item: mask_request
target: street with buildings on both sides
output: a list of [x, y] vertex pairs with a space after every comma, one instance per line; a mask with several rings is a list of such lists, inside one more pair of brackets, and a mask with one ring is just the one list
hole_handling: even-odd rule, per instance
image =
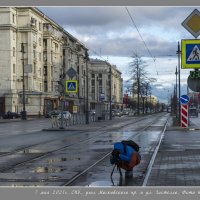
[[[0, 7], [1, 16], [0, 29], [1, 43], [0, 52], [0, 82], [0, 186], [200, 186], [200, 169], [200, 137], [199, 133], [200, 127], [198, 112], [199, 97], [198, 93], [190, 93], [191, 106], [189, 110], [189, 121], [188, 119], [188, 106], [179, 107], [182, 113], [181, 126], [176, 124], [179, 116], [172, 115], [177, 111], [177, 82], [174, 91], [174, 96], [167, 102], [172, 104], [166, 107], [164, 103], [160, 103], [156, 96], [151, 93], [150, 87], [151, 81], [145, 83], [140, 91], [140, 69], [137, 63], [137, 92], [127, 91], [123, 95], [123, 83], [122, 74], [117, 67], [104, 60], [93, 59], [88, 56], [89, 48], [38, 9], [34, 7]], [[111, 178], [110, 176], [113, 166], [110, 162], [110, 156], [114, 142], [131, 139], [140, 144], [141, 163], [134, 168], [132, 177], [124, 177], [124, 170], [122, 178], [116, 168]], [[187, 69], [189, 64], [195, 66], [200, 63], [198, 44], [190, 40], [182, 40], [182, 50], [178, 42], [178, 66], [179, 74], [176, 69], [176, 78], [180, 73], [180, 56], [182, 60], [182, 67]], [[189, 83], [198, 82], [200, 73], [196, 70], [190, 73]], [[122, 109], [126, 112], [133, 111], [125, 116], [121, 114]], [[187, 99], [181, 95], [180, 101]], [[58, 118], [64, 110], [64, 116]], [[199, 15], [198, 9], [193, 14]], [[181, 92], [179, 88], [179, 97]]]

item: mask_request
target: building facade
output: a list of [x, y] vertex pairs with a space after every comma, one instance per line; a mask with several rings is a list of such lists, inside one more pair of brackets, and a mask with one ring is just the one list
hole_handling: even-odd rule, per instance
[[[24, 105], [28, 115], [46, 114], [53, 109], [60, 109], [62, 104], [64, 109], [73, 112], [74, 107], [78, 108], [78, 113], [85, 113], [87, 109], [95, 109], [98, 104], [102, 106], [102, 100], [104, 105], [101, 109], [106, 110], [110, 106], [109, 101], [111, 98], [112, 104], [122, 104], [122, 83], [121, 74], [114, 65], [110, 68], [110, 64], [106, 62], [106, 67], [99, 67], [99, 65], [89, 60], [86, 46], [43, 13], [39, 9], [32, 7], [0, 7], [0, 40], [1, 44], [0, 49], [0, 114], [9, 111], [20, 113]], [[66, 92], [66, 80], [77, 81], [77, 92]], [[110, 77], [112, 83], [109, 85]], [[109, 95], [111, 90], [112, 97]], [[88, 107], [85, 106], [88, 101]]]
[[106, 61], [104, 61], [96, 59], [90, 59], [90, 62], [91, 86], [89, 91], [90, 93], [90, 109], [95, 109], [100, 116], [103, 112], [105, 112], [115, 108], [122, 109], [123, 105], [123, 80], [121, 77], [121, 73], [117, 68], [116, 66], [112, 65]]

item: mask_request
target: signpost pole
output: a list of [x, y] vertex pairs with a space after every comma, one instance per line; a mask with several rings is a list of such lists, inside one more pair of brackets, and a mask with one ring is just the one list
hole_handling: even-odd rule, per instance
[[176, 112], [176, 119], [178, 116], [177, 103], [178, 103], [177, 100], [177, 74], [178, 76], [177, 65], [176, 67], [176, 73], [175, 71], [176, 79], [176, 95], [175, 93], [176, 97], [176, 100], [175, 98], [176, 102], [175, 104], [176, 108], [175, 106]]
[[[181, 55], [180, 45], [178, 41], [178, 49], [176, 53], [177, 53], [178, 57], [178, 72], [179, 86], [179, 99], [180, 99], [181, 94], [181, 90], [180, 77], [180, 53]], [[178, 109], [179, 107], [179, 122], [181, 122], [181, 104], [179, 100], [179, 104]]]
[[25, 74], [24, 76], [25, 72], [24, 55], [25, 54], [24, 47], [24, 43], [22, 43], [21, 46], [21, 51], [23, 56], [22, 61], [22, 71], [23, 83], [22, 81], [23, 87], [23, 110], [21, 114], [22, 114], [21, 118], [22, 120], [26, 120], [27, 118], [26, 113], [25, 98]]

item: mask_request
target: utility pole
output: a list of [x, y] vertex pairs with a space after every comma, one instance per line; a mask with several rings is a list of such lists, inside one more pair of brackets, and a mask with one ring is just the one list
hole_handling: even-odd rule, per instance
[[25, 68], [24, 63], [24, 53], [25, 55], [24, 47], [24, 43], [21, 43], [21, 47], [22, 57], [22, 69], [23, 83], [23, 111], [21, 113], [22, 116], [21, 117], [22, 120], [26, 120], [27, 118], [26, 114], [25, 101], [25, 77], [24, 72], [25, 74], [24, 70], [24, 66]]
[[138, 85], [137, 90], [137, 113], [139, 116], [140, 113], [140, 109], [139, 111], [140, 107], [140, 96], [139, 98], [140, 90], [140, 71], [138, 61], [137, 59], [137, 87]]

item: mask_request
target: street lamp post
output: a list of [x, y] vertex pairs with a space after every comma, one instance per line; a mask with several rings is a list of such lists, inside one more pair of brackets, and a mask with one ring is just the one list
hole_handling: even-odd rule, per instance
[[112, 120], [112, 67], [110, 64], [110, 111], [109, 115], [110, 113], [110, 118], [108, 119]]
[[177, 65], [176, 67], [176, 73], [175, 71], [176, 79], [176, 89], [175, 96], [176, 94], [175, 99], [176, 102], [175, 103], [175, 107], [176, 111], [175, 109], [176, 115], [177, 118], [177, 74], [178, 76]]
[[25, 68], [24, 63], [24, 56], [25, 52], [24, 49], [24, 45], [22, 42], [21, 46], [21, 50], [23, 58], [22, 56], [22, 69], [23, 83], [23, 110], [21, 114], [22, 115], [21, 118], [22, 120], [26, 120], [27, 119], [26, 115], [25, 100], [25, 77], [24, 72], [25, 74], [24, 70], [24, 66]]
[[60, 91], [60, 96], [61, 110], [61, 122], [59, 128], [60, 129], [64, 129], [63, 122], [64, 121], [63, 117], [64, 103], [63, 99], [65, 95], [64, 96], [65, 92], [65, 87], [63, 83], [63, 77], [64, 79], [63, 75], [64, 73], [59, 76], [61, 77], [59, 82], [58, 80], [58, 84], [60, 85], [60, 89], [59, 93]]
[[89, 93], [88, 78], [88, 66], [89, 56], [87, 51], [85, 52], [86, 66], [86, 124], [89, 124], [89, 111], [88, 108], [89, 110], [88, 102], [89, 104], [88, 99]]

